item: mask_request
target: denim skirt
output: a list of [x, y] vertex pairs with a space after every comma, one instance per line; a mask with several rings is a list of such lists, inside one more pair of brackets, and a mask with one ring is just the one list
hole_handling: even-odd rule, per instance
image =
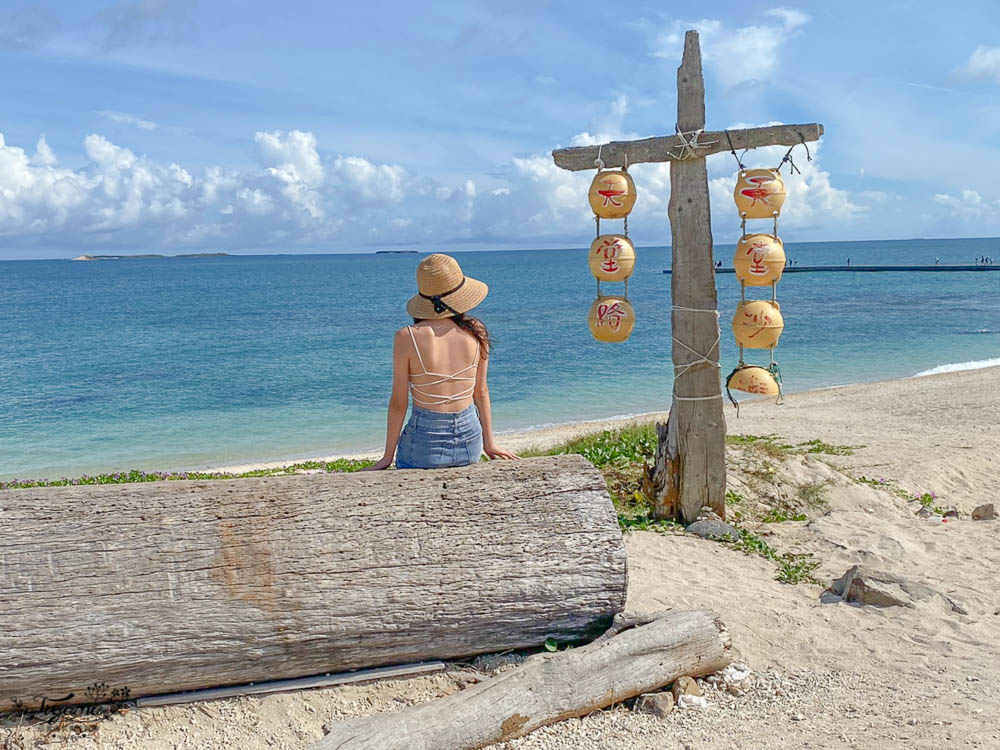
[[427, 469], [469, 465], [479, 462], [483, 447], [482, 429], [475, 403], [457, 413], [438, 412], [414, 406], [409, 419], [400, 436], [396, 456], [397, 469], [420, 468]]

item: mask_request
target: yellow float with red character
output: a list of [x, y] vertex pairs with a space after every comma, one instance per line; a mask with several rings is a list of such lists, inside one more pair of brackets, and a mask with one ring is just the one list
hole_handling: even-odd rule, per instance
[[772, 396], [780, 395], [780, 385], [774, 374], [769, 370], [759, 366], [751, 365], [745, 365], [733, 371], [726, 380], [726, 390], [736, 390], [750, 394]]
[[630, 302], [622, 297], [610, 296], [600, 296], [593, 302], [588, 316], [591, 333], [599, 341], [613, 343], [621, 342], [627, 339], [631, 333], [635, 323], [634, 311]]
[[786, 196], [785, 186], [778, 169], [740, 169], [734, 193], [734, 197], [740, 217], [744, 219], [755, 219], [774, 218], [779, 215]]
[[[627, 171], [627, 163], [619, 170], [606, 170], [599, 151], [596, 163], [598, 170], [589, 190], [589, 202], [595, 216], [597, 235], [590, 245], [588, 256], [588, 265], [597, 282], [597, 298], [592, 305], [588, 316], [591, 333], [599, 342], [623, 342], [631, 335], [635, 322], [635, 313], [628, 299], [628, 281], [633, 272], [636, 258], [634, 246], [628, 235], [628, 215], [635, 204], [636, 192], [634, 183]], [[622, 233], [601, 234], [601, 220], [624, 219]], [[602, 292], [601, 283], [624, 282], [624, 295], [607, 295]]]
[[589, 265], [591, 272], [599, 281], [608, 282], [623, 282], [631, 276], [635, 266], [635, 249], [630, 239], [622, 234], [605, 234], [597, 237], [591, 244], [589, 258]]
[[594, 214], [601, 219], [623, 219], [632, 211], [636, 198], [635, 186], [631, 176], [624, 170], [605, 170], [601, 169], [593, 179], [589, 192], [589, 201]]
[[775, 235], [757, 233], [743, 235], [739, 240], [733, 259], [733, 265], [737, 277], [745, 286], [768, 286], [776, 283], [780, 280], [786, 264], [786, 258], [782, 241]]
[[776, 346], [783, 330], [783, 319], [777, 303], [762, 300], [740, 302], [732, 321], [733, 332], [737, 343], [742, 347], [757, 349], [770, 349]]

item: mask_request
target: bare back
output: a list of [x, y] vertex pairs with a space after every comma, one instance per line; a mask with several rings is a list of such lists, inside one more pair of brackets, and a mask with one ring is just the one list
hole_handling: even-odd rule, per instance
[[481, 358], [477, 339], [450, 321], [435, 321], [407, 327], [409, 335], [406, 339], [412, 350], [408, 352], [408, 364], [410, 391], [415, 406], [440, 412], [452, 413], [461, 411], [473, 403], [473, 394]]

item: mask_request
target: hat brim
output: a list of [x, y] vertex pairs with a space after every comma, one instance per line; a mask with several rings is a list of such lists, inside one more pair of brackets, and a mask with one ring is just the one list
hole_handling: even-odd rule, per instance
[[[481, 281], [465, 276], [465, 281], [459, 290], [444, 297], [442, 301], [458, 313], [465, 313], [481, 303], [488, 293], [488, 285]], [[412, 296], [406, 306], [407, 313], [414, 318], [425, 319], [434, 319], [451, 317], [455, 314], [450, 310], [446, 310], [441, 313], [434, 312], [434, 302], [419, 295]]]

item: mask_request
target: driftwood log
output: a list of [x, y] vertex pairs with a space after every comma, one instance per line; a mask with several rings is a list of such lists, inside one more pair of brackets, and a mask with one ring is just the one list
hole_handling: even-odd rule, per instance
[[573, 650], [533, 656], [520, 667], [480, 683], [461, 692], [401, 711], [352, 719], [334, 725], [331, 732], [314, 746], [312, 750], [473, 750], [524, 735], [540, 727], [568, 718], [579, 716], [669, 684], [680, 676], [698, 676], [721, 670], [732, 661], [730, 640], [724, 626], [711, 611], [671, 611], [631, 628], [614, 629], [591, 644]]
[[626, 560], [617, 518], [600, 472], [579, 456], [558, 456], [443, 470], [304, 475], [218, 481], [176, 481], [141, 484], [22, 489], [0, 492], [0, 711], [37, 707], [41, 702], [94, 703], [93, 685], [131, 697], [538, 646], [547, 638], [581, 639], [601, 633], [625, 604]]

